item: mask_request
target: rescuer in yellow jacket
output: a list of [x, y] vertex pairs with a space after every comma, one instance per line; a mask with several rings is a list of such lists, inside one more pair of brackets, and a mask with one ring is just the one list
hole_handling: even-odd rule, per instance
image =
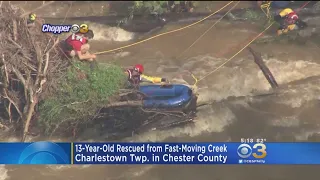
[[306, 23], [299, 19], [298, 15], [293, 10], [289, 8], [285, 8], [277, 15], [274, 18], [274, 20], [280, 24], [280, 26], [278, 30], [277, 29], [277, 34], [280, 35], [287, 32], [298, 29], [302, 29], [306, 27], [307, 25]]
[[130, 84], [135, 86], [140, 84], [140, 82], [158, 83], [167, 82], [168, 82], [166, 78], [157, 77], [153, 77], [149, 76], [143, 74], [144, 70], [144, 69], [143, 65], [139, 64], [137, 64], [132, 68], [126, 69], [125, 73], [126, 73], [128, 77], [128, 82], [129, 80]]

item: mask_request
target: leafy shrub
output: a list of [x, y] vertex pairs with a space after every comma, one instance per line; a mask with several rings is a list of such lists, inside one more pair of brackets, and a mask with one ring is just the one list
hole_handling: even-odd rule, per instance
[[[144, 13], [149, 14], [151, 13], [162, 14], [168, 11], [167, 6], [169, 1], [132, 1], [134, 2], [132, 6], [128, 8], [132, 15], [133, 14], [136, 12]], [[191, 1], [195, 7], [196, 5], [197, 7], [197, 2], [195, 1]], [[180, 1], [174, 1], [175, 4], [180, 4]]]
[[56, 127], [65, 122], [84, 121], [92, 116], [109, 101], [111, 97], [117, 93], [120, 88], [124, 85], [125, 79], [125, 75], [120, 67], [113, 65], [107, 65], [103, 66], [99, 64], [99, 66], [91, 70], [89, 65], [86, 63], [78, 62], [69, 68], [65, 78], [59, 82], [59, 90], [50, 98], [46, 99], [40, 103], [39, 110], [40, 114], [39, 119], [39, 123], [44, 126], [47, 133], [52, 131]]

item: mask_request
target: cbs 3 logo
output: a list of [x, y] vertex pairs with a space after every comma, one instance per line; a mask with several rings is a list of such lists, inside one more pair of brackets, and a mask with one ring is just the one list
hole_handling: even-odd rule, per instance
[[73, 33], [77, 33], [78, 32], [83, 33], [83, 34], [88, 32], [89, 30], [89, 28], [87, 24], [81, 24], [80, 26], [77, 24], [75, 24], [71, 26], [71, 32]]
[[[267, 156], [267, 152], [266, 149], [267, 149], [265, 144], [257, 143], [256, 145], [255, 143], [251, 149], [251, 146], [247, 144], [243, 144], [239, 145], [238, 149], [237, 150], [238, 156], [242, 158], [247, 158], [251, 156], [251, 154], [254, 158], [259, 159], [265, 158]], [[255, 150], [258, 152], [254, 152], [253, 154], [253, 150]]]

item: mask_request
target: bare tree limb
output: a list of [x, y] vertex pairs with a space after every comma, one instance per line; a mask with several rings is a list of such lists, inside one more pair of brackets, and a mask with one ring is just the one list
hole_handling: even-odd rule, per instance
[[15, 101], [11, 98], [8, 96], [7, 90], [4, 91], [4, 96], [3, 97], [9, 101], [9, 102], [13, 104], [17, 111], [20, 117], [22, 118], [23, 116], [22, 112], [21, 112], [19, 107]]
[[11, 39], [11, 37], [8, 37], [8, 40], [17, 46], [18, 48], [22, 49], [22, 48], [18, 43]]
[[9, 121], [11, 124], [12, 120], [11, 109], [12, 102], [10, 100], [9, 103], [8, 108], [6, 108], [9, 116]]
[[38, 64], [37, 73], [35, 84], [35, 86], [38, 86], [41, 73], [42, 69], [42, 54], [40, 48], [39, 43], [36, 42], [35, 44], [35, 48], [37, 59]]
[[13, 28], [13, 35], [14, 41], [17, 41], [18, 34], [17, 25], [17, 21], [16, 20], [12, 20]]
[[1, 123], [0, 124], [0, 129], [8, 129], [10, 128], [5, 125]]
[[57, 38], [54, 43], [52, 47], [46, 52], [46, 59], [45, 66], [43, 71], [43, 75], [46, 76], [47, 72], [47, 70], [49, 63], [49, 53], [56, 47], [59, 42], [59, 38]]
[[27, 86], [26, 81], [25, 79], [20, 71], [13, 67], [11, 67], [12, 70], [20, 81], [21, 81], [25, 88], [28, 88], [28, 84]]
[[104, 107], [107, 107], [105, 108], [115, 107], [126, 106], [137, 107], [142, 106], [142, 101], [126, 101], [124, 102], [118, 102], [110, 103]]
[[49, 58], [50, 56], [48, 51], [46, 54], [45, 66], [43, 72], [43, 76], [45, 77], [46, 76], [49, 63]]
[[[21, 12], [9, 5], [4, 7], [0, 5], [2, 17], [0, 16], [2, 26], [0, 27], [1, 31], [0, 46], [1, 55], [0, 59], [2, 78], [0, 96], [4, 98], [0, 99], [5, 102], [7, 112], [4, 112], [9, 116], [8, 123], [12, 123], [15, 117], [13, 113], [16, 109], [20, 117], [17, 119], [21, 119], [24, 126], [22, 140], [24, 141], [29, 130], [30, 123], [37, 118], [34, 114], [36, 110], [35, 106], [38, 104], [38, 98], [44, 98], [51, 95], [50, 89], [57, 89], [56, 82], [63, 77], [66, 70], [69, 65], [63, 57], [57, 46], [59, 42], [59, 39], [42, 33], [41, 30], [40, 24], [35, 23], [36, 28], [32, 28], [32, 30], [27, 26], [26, 21], [23, 17], [52, 3], [55, 1], [51, 1], [36, 8], [29, 12], [22, 13], [20, 17], [19, 13]], [[49, 85], [44, 86], [45, 82]]]
[[2, 55], [2, 61], [4, 65], [4, 69], [5, 79], [5, 87], [7, 87], [9, 82], [9, 78], [8, 74], [7, 67], [4, 56], [3, 52]]
[[33, 67], [33, 65], [24, 61], [22, 62], [25, 66], [29, 67], [32, 71], [37, 71], [35, 67]]

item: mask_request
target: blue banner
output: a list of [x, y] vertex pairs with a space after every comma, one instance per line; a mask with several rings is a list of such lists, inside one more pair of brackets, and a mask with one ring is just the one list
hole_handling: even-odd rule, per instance
[[2, 153], [0, 157], [0, 164], [320, 164], [320, 143], [250, 143], [246, 144], [242, 143], [64, 143], [42, 142], [36, 142], [34, 143], [0, 143], [0, 149]]
[[71, 164], [72, 150], [71, 143], [63, 143], [41, 142], [35, 142], [33, 143], [0, 143], [0, 150], [1, 154], [0, 157], [0, 164]]

